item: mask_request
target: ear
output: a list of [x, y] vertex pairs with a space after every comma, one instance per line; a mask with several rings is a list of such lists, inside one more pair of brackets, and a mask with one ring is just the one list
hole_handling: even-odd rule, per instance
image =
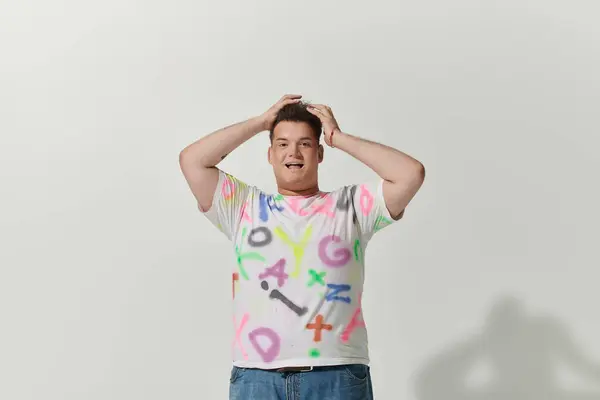
[[322, 144], [319, 144], [318, 153], [318, 162], [321, 163], [323, 161], [324, 157], [324, 148]]
[[272, 156], [271, 152], [272, 150], [272, 146], [269, 146], [268, 148], [268, 152], [267, 156], [269, 164], [273, 165], [272, 164]]

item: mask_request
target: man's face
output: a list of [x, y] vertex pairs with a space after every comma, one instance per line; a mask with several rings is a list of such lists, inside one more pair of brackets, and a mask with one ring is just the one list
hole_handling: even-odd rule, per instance
[[305, 190], [317, 185], [318, 177], [318, 165], [323, 159], [323, 148], [318, 142], [310, 126], [303, 122], [282, 121], [278, 123], [273, 132], [273, 141], [268, 153], [269, 162], [273, 167], [278, 187], [293, 191]]

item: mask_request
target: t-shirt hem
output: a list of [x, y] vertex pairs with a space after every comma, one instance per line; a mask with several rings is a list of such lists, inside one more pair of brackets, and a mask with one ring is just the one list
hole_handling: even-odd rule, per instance
[[345, 358], [321, 358], [317, 359], [307, 358], [283, 360], [269, 363], [259, 362], [254, 362], [242, 360], [234, 360], [232, 364], [237, 367], [242, 368], [272, 369], [286, 367], [290, 367], [311, 366], [315, 367], [320, 366], [328, 366], [352, 364], [362, 364], [369, 365], [370, 359], [361, 357], [357, 358], [347, 357]]

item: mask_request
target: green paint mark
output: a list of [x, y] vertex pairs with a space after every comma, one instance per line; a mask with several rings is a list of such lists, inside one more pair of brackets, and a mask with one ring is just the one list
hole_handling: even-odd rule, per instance
[[314, 348], [309, 350], [309, 356], [313, 358], [318, 358], [320, 355], [320, 351], [318, 349]]
[[[236, 257], [241, 276], [246, 280], [250, 280], [243, 265], [243, 260], [254, 260], [264, 262], [267, 260], [263, 256], [256, 252], [249, 252], [243, 253], [241, 249], [241, 245], [239, 248], [236, 244], [235, 249]], [[242, 238], [241, 242], [244, 243], [247, 230], [245, 226], [242, 231]]]
[[309, 269], [309, 274], [311, 275], [311, 279], [306, 286], [311, 287], [316, 283], [318, 283], [325, 287], [325, 282], [323, 279], [326, 274], [326, 272], [320, 272], [320, 273], [313, 269]]
[[380, 230], [388, 225], [390, 225], [392, 221], [382, 216], [378, 216], [375, 222], [374, 227], [374, 232], [376, 232]]
[[355, 240], [354, 249], [354, 254], [356, 262], [361, 260], [363, 255], [363, 250], [358, 239]]

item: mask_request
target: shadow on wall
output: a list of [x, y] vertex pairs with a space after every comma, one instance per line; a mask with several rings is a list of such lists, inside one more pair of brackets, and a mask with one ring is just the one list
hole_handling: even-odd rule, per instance
[[[452, 346], [429, 360], [424, 367], [417, 372], [415, 383], [415, 394], [417, 400], [567, 400], [600, 399], [600, 363], [592, 362], [575, 344], [566, 327], [556, 318], [526, 314], [521, 300], [508, 296], [493, 305], [480, 333]], [[584, 379], [598, 389], [576, 391], [561, 387], [559, 374], [567, 369], [578, 378]], [[476, 371], [483, 371], [484, 378], [475, 378]]]

